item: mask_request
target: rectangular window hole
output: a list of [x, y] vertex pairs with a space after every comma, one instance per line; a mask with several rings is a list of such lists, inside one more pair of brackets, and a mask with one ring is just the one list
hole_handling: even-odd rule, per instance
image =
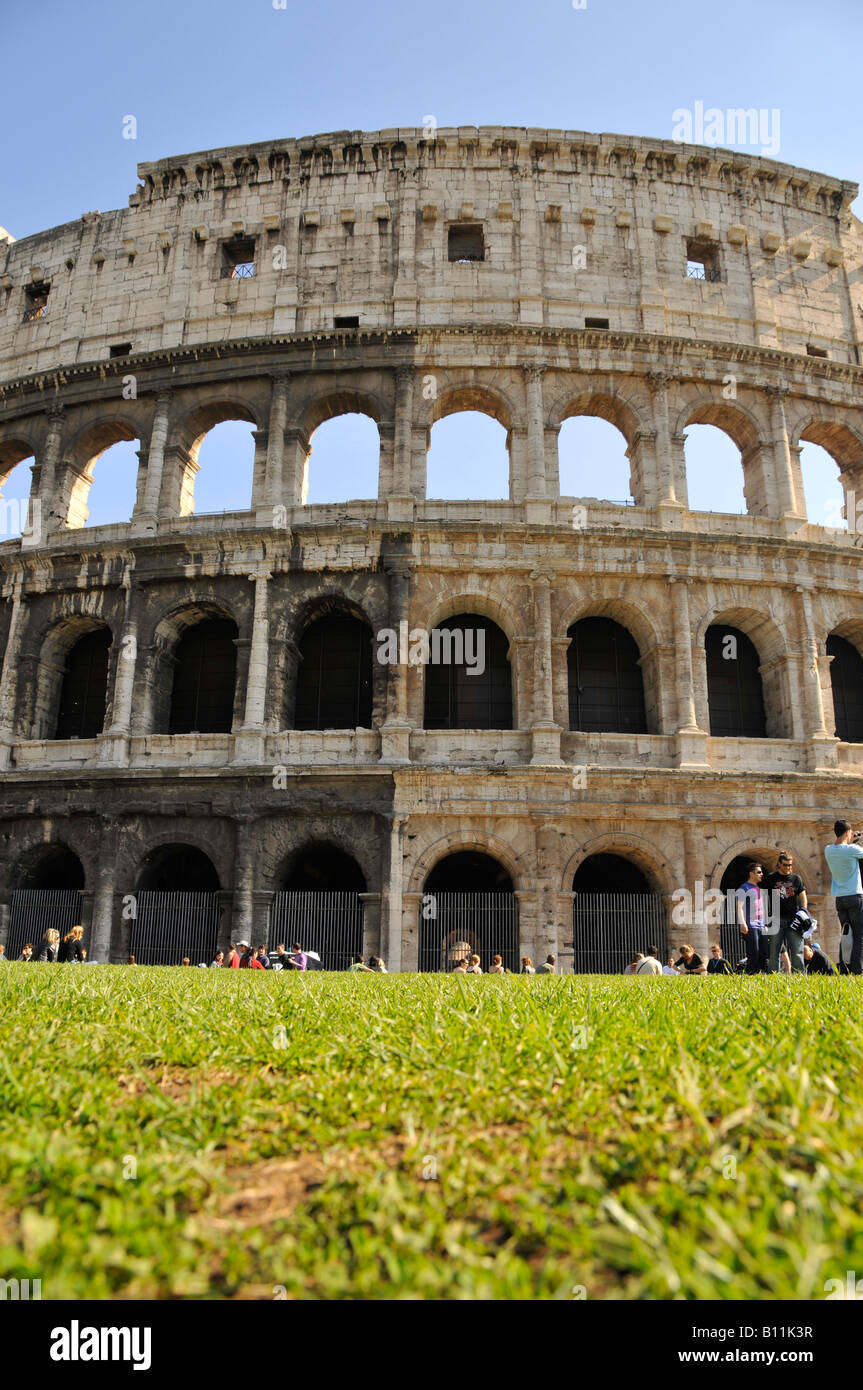
[[354, 329], [359, 328], [359, 316], [334, 316], [334, 327], [337, 329]]
[[585, 317], [585, 329], [609, 329], [609, 320], [606, 318], [592, 317]]
[[222, 244], [222, 255], [221, 278], [252, 278], [254, 274], [255, 248], [255, 238], [235, 238]]
[[116, 345], [109, 346], [109, 358], [119, 358], [131, 355], [132, 347], [131, 343], [124, 343]]
[[481, 224], [454, 224], [449, 227], [448, 234], [448, 258], [450, 262], [480, 262], [484, 260], [484, 246], [483, 229]]
[[28, 322], [46, 317], [48, 297], [50, 292], [50, 285], [46, 282], [39, 282], [27, 286], [25, 292], [25, 307], [23, 321]]
[[718, 245], [714, 243], [702, 240], [693, 239], [686, 242], [686, 278], [715, 282], [721, 279], [719, 263]]
[[806, 351], [808, 356], [825, 359], [828, 358], [828, 352], [825, 350], [807, 343]]

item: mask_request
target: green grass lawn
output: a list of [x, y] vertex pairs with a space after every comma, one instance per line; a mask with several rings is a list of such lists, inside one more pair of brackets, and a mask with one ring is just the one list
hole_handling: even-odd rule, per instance
[[11, 965], [0, 968], [0, 1277], [42, 1279], [42, 1298], [270, 1298], [287, 1298], [823, 1299], [825, 1280], [863, 1269], [863, 980], [806, 978], [664, 979], [297, 975], [175, 969]]

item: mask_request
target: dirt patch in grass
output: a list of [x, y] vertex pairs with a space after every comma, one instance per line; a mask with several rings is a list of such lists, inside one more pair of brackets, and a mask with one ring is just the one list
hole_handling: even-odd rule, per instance
[[142, 1073], [122, 1074], [117, 1077], [117, 1085], [129, 1097], [141, 1095], [154, 1088], [164, 1095], [176, 1099], [185, 1097], [193, 1086], [212, 1086], [229, 1084], [233, 1085], [245, 1077], [245, 1073], [225, 1069], [212, 1071], [190, 1071], [181, 1067], [164, 1067], [159, 1073], [155, 1070]]

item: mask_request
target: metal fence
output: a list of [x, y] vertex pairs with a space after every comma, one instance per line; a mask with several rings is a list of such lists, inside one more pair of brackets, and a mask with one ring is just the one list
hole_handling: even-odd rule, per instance
[[649, 945], [656, 946], [662, 964], [668, 956], [664, 905], [661, 895], [580, 893], [575, 896], [573, 907], [573, 973], [622, 973], [637, 951], [645, 952]]
[[500, 954], [505, 968], [515, 973], [520, 969], [518, 902], [512, 893], [480, 893], [439, 892], [425, 894], [419, 906], [419, 971], [451, 971], [462, 956], [479, 955], [483, 970], [488, 971], [493, 954]]
[[363, 952], [363, 906], [360, 894], [353, 892], [296, 891], [275, 893], [270, 906], [268, 925], [268, 948], [272, 951], [282, 942], [290, 949], [294, 942], [299, 942], [304, 951], [314, 951], [320, 958], [323, 970], [343, 970], [349, 967], [352, 956]]
[[179, 965], [186, 956], [193, 966], [203, 962], [209, 965], [214, 958], [218, 942], [220, 910], [220, 894], [211, 892], [167, 892], [141, 891], [136, 896], [136, 915], [132, 926], [130, 950], [137, 964], [158, 965]]
[[[81, 894], [76, 890], [17, 890], [12, 892], [9, 930], [5, 953], [8, 960], [17, 960], [25, 943], [32, 943], [36, 955], [46, 930], [54, 928], [59, 931], [61, 939], [80, 920]], [[82, 945], [88, 946], [88, 937], [86, 933]]]

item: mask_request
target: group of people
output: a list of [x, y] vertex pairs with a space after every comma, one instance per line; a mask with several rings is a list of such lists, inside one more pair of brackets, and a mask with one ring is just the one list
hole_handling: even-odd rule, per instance
[[[46, 930], [41, 943], [36, 950], [31, 942], [24, 944], [21, 953], [17, 959], [22, 962], [87, 962], [87, 952], [82, 943], [85, 929], [80, 925], [75, 925], [61, 938], [60, 932], [53, 928]], [[5, 947], [0, 944], [0, 963], [6, 962]]]
[[[544, 964], [536, 967], [529, 956], [522, 957], [520, 974], [556, 974], [555, 956], [548, 955]], [[475, 953], [467, 957], [462, 957], [456, 962], [453, 974], [469, 974], [482, 975], [481, 957]], [[502, 955], [494, 954], [487, 973], [492, 974], [512, 974], [504, 965]]]
[[[667, 976], [712, 974], [759, 973], [749, 970], [747, 958], [742, 959], [736, 966], [731, 964], [722, 953], [719, 943], [713, 943], [710, 948], [710, 958], [705, 962], [689, 943], [680, 947], [680, 956], [676, 961], [673, 954], [667, 957], [665, 965], [661, 964], [656, 946], [648, 946], [646, 952], [636, 952], [624, 971], [624, 975], [660, 975]], [[818, 944], [805, 941], [802, 950], [805, 974], [831, 974], [840, 973], [837, 967], [823, 949]], [[760, 973], [792, 973], [792, 962], [787, 949], [779, 952], [779, 961], [777, 971], [766, 970]]]

